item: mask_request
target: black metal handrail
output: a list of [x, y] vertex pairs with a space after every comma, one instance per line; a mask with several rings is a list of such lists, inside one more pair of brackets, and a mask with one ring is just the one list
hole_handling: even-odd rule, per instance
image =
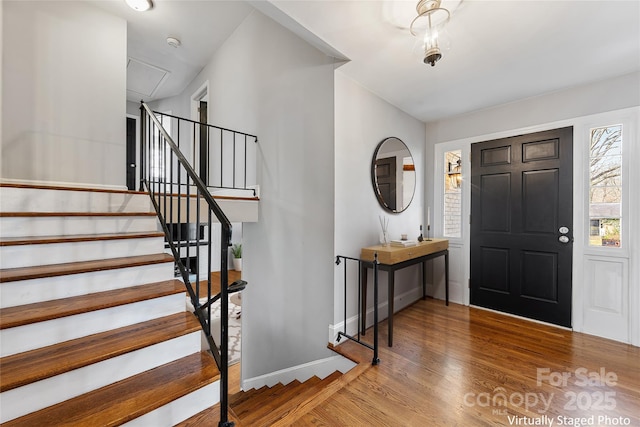
[[[248, 169], [247, 165], [250, 142], [257, 143], [259, 139], [255, 135], [180, 117], [170, 114], [154, 111], [161, 124], [173, 119], [176, 129], [171, 129], [176, 145], [180, 148], [181, 139], [186, 138], [193, 143], [194, 161], [196, 151], [199, 155], [198, 175], [206, 186], [215, 189], [251, 190], [256, 197], [256, 189], [249, 186], [247, 174]], [[218, 151], [214, 156], [212, 150], [214, 144], [220, 146]], [[217, 167], [212, 166], [213, 160], [217, 160]], [[240, 164], [238, 160], [238, 156], [244, 156]], [[199, 146], [203, 139], [205, 147]], [[229, 156], [224, 155], [229, 152]]]
[[[377, 365], [380, 361], [378, 357], [378, 264], [377, 253], [374, 256], [374, 261], [370, 261], [338, 255], [335, 262], [337, 266], [343, 264], [344, 280], [344, 313], [343, 331], [338, 331], [337, 343], [344, 337], [360, 344], [372, 350], [373, 354], [372, 364]], [[362, 290], [363, 282], [362, 273], [367, 274], [366, 269], [362, 269], [364, 265], [373, 267], [373, 288], [374, 286], [373, 303], [373, 345], [371, 345], [361, 339], [360, 325], [366, 313], [361, 313], [362, 301]], [[357, 302], [357, 324], [356, 322], [357, 336], [347, 334], [347, 299], [348, 277], [347, 273], [349, 261], [353, 264], [357, 263], [357, 281], [358, 285]]]
[[[140, 108], [141, 120], [141, 190], [146, 190], [150, 196], [165, 234], [169, 246], [194, 308], [194, 312], [200, 322], [212, 354], [220, 370], [220, 427], [227, 427], [235, 425], [228, 418], [228, 294], [244, 289], [246, 282], [239, 280], [228, 286], [228, 249], [231, 244], [232, 225], [207, 188], [172, 138], [162, 125], [160, 118], [142, 101]], [[220, 292], [212, 296], [211, 261], [212, 250], [211, 241], [214, 218], [221, 224], [220, 255]], [[220, 299], [220, 343], [216, 344], [211, 334], [211, 305]], [[207, 275], [201, 281], [199, 264], [203, 255], [207, 260]], [[201, 304], [200, 287], [206, 281], [207, 299]], [[192, 265], [195, 261], [196, 266], [194, 270]], [[178, 224], [175, 228], [169, 225]]]

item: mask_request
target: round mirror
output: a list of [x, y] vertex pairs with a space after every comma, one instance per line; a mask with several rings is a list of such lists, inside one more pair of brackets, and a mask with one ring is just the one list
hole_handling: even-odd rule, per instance
[[391, 212], [398, 213], [404, 211], [410, 204], [413, 198], [416, 184], [416, 178], [414, 162], [411, 153], [403, 141], [395, 137], [389, 137], [379, 143], [374, 153], [371, 168], [371, 175], [373, 187], [379, 202], [383, 208]]

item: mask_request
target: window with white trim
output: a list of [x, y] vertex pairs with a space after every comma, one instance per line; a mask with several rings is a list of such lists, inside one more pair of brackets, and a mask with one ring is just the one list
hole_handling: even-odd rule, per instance
[[443, 204], [444, 219], [443, 236], [450, 237], [458, 238], [462, 237], [462, 167], [461, 150], [448, 151], [444, 153], [444, 191]]
[[621, 238], [622, 222], [622, 156], [623, 128], [621, 124], [607, 126], [590, 129], [589, 180], [589, 246], [621, 247], [623, 242]]

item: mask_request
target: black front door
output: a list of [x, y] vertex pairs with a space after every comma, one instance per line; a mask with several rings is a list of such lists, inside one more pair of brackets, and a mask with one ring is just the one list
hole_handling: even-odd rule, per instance
[[565, 326], [571, 326], [573, 184], [572, 179], [572, 127], [472, 144], [471, 249], [471, 304]]

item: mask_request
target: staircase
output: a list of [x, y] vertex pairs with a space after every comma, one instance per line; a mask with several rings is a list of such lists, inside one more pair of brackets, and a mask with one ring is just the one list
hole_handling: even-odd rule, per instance
[[[303, 382], [295, 380], [286, 384], [278, 383], [270, 387], [266, 386], [242, 392], [239, 388], [230, 388], [229, 402], [230, 406], [230, 413], [237, 426], [266, 427], [288, 426], [302, 424], [299, 420], [309, 412], [322, 405], [325, 401], [357, 378], [369, 369], [373, 368], [370, 351], [366, 348], [353, 341], [348, 340], [337, 347], [330, 346], [329, 348], [355, 363], [354, 367], [347, 372], [343, 373], [336, 371], [321, 379], [315, 375]], [[217, 419], [217, 406], [201, 412], [183, 422], [179, 423], [176, 427], [214, 427], [218, 425], [211, 421]], [[230, 378], [239, 379], [239, 365], [230, 366]], [[365, 420], [350, 420], [351, 425], [362, 425], [366, 424]]]
[[184, 283], [174, 279], [174, 259], [164, 252], [164, 239], [148, 195], [144, 193], [0, 184], [0, 422], [4, 426], [42, 426], [55, 424], [105, 426], [119, 425], [162, 426], [175, 425], [217, 403], [220, 398], [219, 373], [212, 355], [202, 350], [200, 324], [192, 313], [186, 311]]

